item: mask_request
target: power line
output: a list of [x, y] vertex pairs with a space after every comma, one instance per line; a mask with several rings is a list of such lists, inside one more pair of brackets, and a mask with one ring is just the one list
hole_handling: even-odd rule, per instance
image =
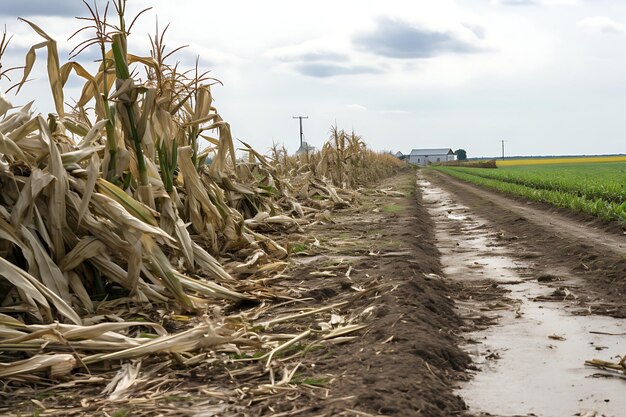
[[308, 116], [294, 116], [291, 118], [295, 119], [299, 119], [300, 133], [300, 147], [302, 147], [303, 143], [303, 129], [302, 120], [304, 119], [308, 119]]

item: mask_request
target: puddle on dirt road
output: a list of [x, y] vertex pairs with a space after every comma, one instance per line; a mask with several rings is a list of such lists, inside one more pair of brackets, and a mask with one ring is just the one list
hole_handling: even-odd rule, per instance
[[528, 265], [512, 259], [504, 243], [496, 238], [487, 221], [470, 212], [468, 208], [456, 203], [448, 193], [420, 178], [417, 183], [422, 189], [423, 201], [436, 223], [436, 235], [444, 269], [448, 278], [467, 281], [492, 280], [510, 292], [505, 295], [513, 301], [507, 304], [495, 306], [495, 311], [485, 311], [485, 306], [477, 302], [458, 302], [459, 308], [464, 316], [487, 314], [497, 318], [497, 324], [480, 331], [468, 333], [466, 339], [478, 342], [465, 346], [480, 370], [458, 392], [474, 413], [489, 413], [502, 416], [565, 416], [586, 415], [587, 411], [598, 412], [597, 416], [626, 416], [626, 381], [617, 377], [608, 377], [600, 371], [584, 366], [585, 360], [596, 358], [617, 361], [619, 355], [626, 354], [626, 337], [612, 334], [626, 334], [626, 321], [602, 316], [576, 316], [568, 312], [569, 306], [564, 302], [543, 302], [533, 301], [535, 297], [551, 294], [555, 288], [537, 282], [534, 278], [529, 278]]

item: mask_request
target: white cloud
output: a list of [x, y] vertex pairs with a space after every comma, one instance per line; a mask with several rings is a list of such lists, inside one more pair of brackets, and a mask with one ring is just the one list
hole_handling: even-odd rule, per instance
[[545, 5], [549, 6], [556, 5], [573, 5], [578, 4], [578, 0], [492, 0], [492, 4], [504, 5], [511, 6], [520, 6]]
[[626, 34], [626, 25], [619, 23], [608, 17], [604, 16], [595, 16], [583, 19], [579, 22], [579, 26], [586, 31], [592, 33], [615, 34]]
[[347, 109], [351, 111], [365, 111], [369, 110], [365, 106], [358, 104], [349, 104], [345, 106], [346, 108]]
[[371, 65], [362, 64], [355, 61], [348, 42], [341, 35], [335, 34], [333, 36], [326, 36], [308, 40], [304, 42], [271, 49], [266, 55], [271, 60], [280, 67], [285, 67], [292, 71], [306, 76], [318, 78], [329, 78], [344, 75], [369, 74], [381, 71]]
[[227, 52], [222, 48], [210, 46], [207, 47], [204, 43], [196, 41], [187, 41], [187, 47], [181, 50], [181, 54], [192, 64], [196, 56], [200, 56], [202, 59], [206, 60], [212, 64], [214, 63], [222, 66], [227, 65], [240, 65], [245, 64], [245, 59], [233, 53]]
[[[201, 56], [201, 66], [226, 85], [214, 88], [216, 105], [235, 133], [263, 152], [274, 140], [285, 143], [292, 151], [299, 145], [298, 123], [290, 118], [297, 113], [310, 116], [304, 127], [307, 140], [319, 146], [328, 135], [328, 127], [336, 120], [340, 127], [353, 128], [376, 149], [388, 149], [390, 136], [394, 138], [394, 148], [407, 150], [414, 146], [415, 137], [433, 137], [432, 145], [467, 149], [474, 156], [500, 152], [497, 140], [503, 136], [520, 145], [519, 153], [557, 153], [564, 147], [575, 153], [619, 152], [626, 128], [619, 110], [626, 106], [625, 57], [614, 53], [624, 39], [620, 36], [585, 36], [585, 32], [626, 34], [626, 14], [626, 1], [596, 0], [388, 0], [383, 3], [354, 0], [307, 2], [275, 0], [270, 7], [259, 1], [203, 2], [196, 0], [134, 0], [129, 3], [129, 17], [148, 5], [155, 8], [138, 21], [129, 40], [129, 51], [145, 56], [149, 50], [147, 34], [153, 34], [157, 17], [162, 27], [171, 21], [166, 41], [168, 47], [190, 45], [172, 60], [179, 60], [184, 70], [193, 65], [196, 55]], [[2, 65], [23, 65], [27, 48], [43, 40], [24, 23], [15, 20], [30, 0], [0, 0], [8, 31], [15, 35]], [[43, 10], [33, 20], [58, 41], [62, 62], [79, 39], [66, 40], [82, 23], [70, 17], [79, 14], [65, 6], [52, 12]], [[45, 51], [40, 49], [31, 78], [14, 102], [19, 105], [36, 98], [36, 108], [45, 113], [54, 109], [46, 76]], [[81, 91], [67, 91], [66, 98], [70, 103]], [[83, 63], [92, 59], [90, 51], [78, 58]], [[612, 16], [590, 18], [580, 21], [584, 16]], [[605, 11], [610, 1], [612, 15]], [[11, 84], [5, 81], [0, 87], [6, 88]]]
[[411, 112], [404, 110], [396, 110], [392, 109], [390, 110], [381, 110], [380, 113], [386, 115], [407, 115], [411, 114]]
[[538, 0], [492, 0], [493, 5], [494, 4], [511, 5], [515, 6], [522, 5], [532, 5], [539, 4]]
[[330, 42], [321, 38], [299, 44], [290, 45], [269, 51], [266, 55], [279, 67], [284, 67], [301, 75], [317, 78], [330, 78], [338, 76], [369, 74], [377, 74], [383, 71], [382, 66], [376, 66], [371, 62], [363, 62], [354, 56], [348, 45], [344, 46], [338, 44], [332, 49], [327, 46]]

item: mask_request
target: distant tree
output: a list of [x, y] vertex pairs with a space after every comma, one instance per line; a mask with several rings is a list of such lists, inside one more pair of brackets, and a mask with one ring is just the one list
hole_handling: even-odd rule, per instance
[[462, 161], [468, 160], [467, 159], [467, 154], [465, 150], [463, 149], [459, 149], [455, 151], [455, 155], [457, 156], [457, 160]]

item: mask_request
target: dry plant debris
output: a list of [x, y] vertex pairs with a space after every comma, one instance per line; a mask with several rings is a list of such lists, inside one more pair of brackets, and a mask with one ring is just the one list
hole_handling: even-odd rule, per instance
[[[86, 47], [101, 51], [100, 67], [92, 74], [74, 59], [61, 65], [55, 40], [33, 22], [21, 20], [45, 40], [28, 50], [22, 78], [12, 89], [18, 94], [36, 63], [36, 49], [46, 49], [48, 75], [56, 112], [45, 117], [32, 112], [33, 102], [15, 108], [5, 93], [0, 94], [0, 372], [3, 387], [0, 403], [30, 396], [30, 404], [21, 403], [21, 408], [52, 416], [101, 411], [102, 399], [83, 397], [79, 407], [49, 408], [45, 399], [71, 387], [78, 399], [84, 389], [101, 386], [109, 406], [155, 404], [165, 396], [181, 396], [176, 407], [165, 401], [159, 411], [164, 415], [179, 415], [183, 403], [219, 414], [233, 398], [257, 400], [293, 388], [299, 365], [282, 361], [286, 357], [297, 357], [318, 344], [346, 343], [365, 327], [358, 312], [345, 310], [356, 297], [367, 297], [380, 289], [376, 284], [348, 294], [345, 301], [311, 310], [298, 310], [298, 297], [288, 287], [271, 284], [289, 269], [295, 241], [318, 250], [319, 242], [305, 233], [304, 226], [332, 220], [332, 211], [357, 205], [360, 192], [376, 192], [383, 196], [400, 195], [392, 189], [364, 191], [363, 185], [396, 172], [402, 165], [394, 156], [369, 151], [360, 136], [333, 127], [330, 138], [321, 151], [292, 157], [276, 145], [268, 157], [242, 142], [245, 159], [238, 158], [229, 127], [212, 104], [211, 86], [218, 82], [196, 68], [182, 72], [164, 43], [165, 31], [153, 34], [149, 55], [129, 53], [126, 0], [115, 0], [113, 12], [87, 6], [86, 26], [76, 37], [93, 32], [72, 51], [75, 59]], [[211, 400], [190, 399], [171, 376], [183, 374], [193, 379], [218, 374], [216, 385], [205, 384], [196, 391]], [[235, 372], [265, 380], [247, 393], [223, 383], [231, 378], [223, 363], [242, 362]], [[63, 89], [71, 75], [86, 82], [74, 108], [68, 109]], [[299, 333], [280, 334], [281, 323], [303, 320]], [[285, 302], [295, 304], [292, 314], [276, 316], [272, 313]], [[334, 272], [323, 270], [321, 274], [350, 276], [350, 266], [343, 265]], [[312, 380], [298, 383], [319, 390]], [[3, 54], [9, 41], [4, 36], [0, 50]]]
[[607, 361], [598, 359], [594, 359], [585, 361], [585, 365], [605, 370], [626, 374], [626, 355], [620, 361], [616, 362]]

